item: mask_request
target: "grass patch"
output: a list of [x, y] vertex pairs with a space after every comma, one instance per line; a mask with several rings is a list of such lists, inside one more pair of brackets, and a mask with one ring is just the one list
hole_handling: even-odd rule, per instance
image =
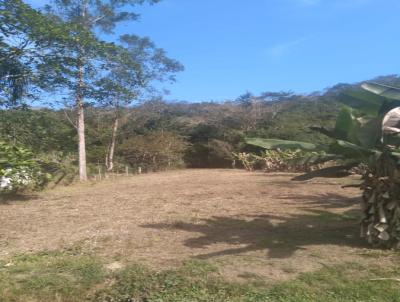
[[324, 268], [316, 272], [302, 274], [296, 279], [275, 285], [269, 285], [259, 281], [260, 277], [249, 272], [246, 276], [249, 282], [245, 284], [230, 283], [223, 280], [218, 274], [217, 268], [204, 261], [190, 261], [178, 269], [156, 272], [139, 265], [131, 265], [118, 272], [105, 272], [103, 263], [97, 258], [79, 254], [63, 253], [43, 253], [32, 255], [18, 255], [7, 261], [0, 262], [0, 301], [33, 301], [48, 302], [52, 301], [73, 302], [77, 301], [138, 302], [204, 302], [208, 301], [257, 302], [303, 302], [318, 301], [337, 302], [341, 301], [356, 302], [366, 301], [371, 302], [400, 302], [400, 283], [388, 280], [382, 281], [372, 281], [373, 278], [382, 278], [400, 277], [400, 270], [395, 263], [389, 267], [366, 267], [351, 263]]
[[139, 265], [132, 265], [116, 275], [114, 285], [109, 288], [98, 291], [92, 301], [121, 301], [126, 302], [130, 301], [151, 302], [188, 302], [197, 301], [201, 302], [216, 301], [244, 301], [243, 298], [247, 299], [246, 301], [261, 301], [259, 300], [247, 300], [250, 298], [255, 297], [259, 294], [249, 286], [224, 282], [218, 276], [216, 268], [206, 262], [200, 261], [189, 261], [182, 268], [175, 270], [171, 270], [159, 272], [152, 272]]
[[400, 287], [399, 283], [388, 281], [371, 281], [370, 279], [380, 277], [387, 277], [395, 275], [399, 271], [391, 270], [382, 271], [379, 267], [369, 269], [353, 264], [349, 264], [325, 268], [317, 272], [303, 274], [297, 279], [270, 287], [263, 285], [257, 286], [253, 283], [245, 284], [235, 284], [224, 282], [215, 275], [215, 269], [210, 269], [201, 262], [197, 262], [178, 270], [154, 273], [137, 266], [129, 267], [117, 277], [116, 282], [112, 287], [97, 293], [96, 301], [103, 301], [178, 302], [201, 301], [208, 301], [257, 302], [261, 301], [282, 302], [303, 302], [318, 301], [337, 302], [341, 301], [356, 302], [366, 301], [371, 302], [393, 302], [400, 301], [399, 291]]
[[96, 284], [102, 281], [105, 276], [101, 262], [94, 257], [64, 253], [52, 253], [18, 255], [14, 257], [7, 263], [3, 262], [0, 268], [0, 301], [39, 301], [43, 302], [52, 301], [83, 301], [91, 288]]
[[339, 214], [326, 211], [318, 211], [314, 210], [313, 213], [317, 214], [316, 217], [319, 220], [324, 222], [328, 221], [329, 222], [337, 221], [338, 222], [346, 222], [346, 221], [350, 222], [352, 221], [356, 222], [360, 219], [359, 218], [356, 214], [352, 213], [347, 213]]
[[373, 281], [370, 279], [381, 277], [392, 277], [397, 275], [400, 271], [392, 270], [383, 270], [379, 267], [367, 268], [353, 264], [343, 265], [325, 268], [317, 272], [304, 274], [295, 280], [290, 282], [286, 282], [273, 287], [268, 294], [269, 301], [288, 302], [298, 302], [321, 301], [334, 302], [338, 301], [355, 302], [359, 302], [363, 301], [367, 302], [393, 302], [400, 301], [399, 291], [400, 287], [399, 283], [388, 281]]

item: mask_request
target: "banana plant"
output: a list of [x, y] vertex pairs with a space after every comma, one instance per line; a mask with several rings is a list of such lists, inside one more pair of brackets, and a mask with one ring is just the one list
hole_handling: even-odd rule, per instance
[[[367, 164], [363, 172], [362, 181], [359, 185], [363, 192], [361, 201], [362, 217], [360, 224], [361, 228], [361, 237], [366, 238], [369, 243], [376, 247], [387, 247], [400, 249], [400, 110], [400, 88], [374, 83], [364, 83], [361, 90], [348, 92], [339, 97], [344, 106], [337, 119], [335, 128], [330, 130], [319, 127], [314, 127], [315, 130], [325, 134], [333, 139], [333, 143], [327, 147], [332, 154], [347, 160], [351, 160], [355, 164], [363, 163]], [[323, 169], [295, 177], [295, 180], [305, 180], [319, 176], [331, 176], [352, 167], [351, 163]], [[247, 142], [260, 146], [275, 147], [280, 148], [285, 142], [263, 141], [253, 139]], [[297, 142], [294, 146], [293, 142], [287, 142], [288, 146], [303, 147], [303, 143]]]
[[[312, 130], [317, 131], [332, 138], [332, 143], [328, 146], [311, 144], [306, 142], [290, 141], [271, 139], [249, 138], [246, 140], [247, 144], [267, 149], [299, 149], [307, 151], [324, 151], [326, 154], [321, 157], [315, 157], [307, 160], [314, 160], [320, 163], [325, 161], [334, 160], [339, 160], [343, 162], [337, 168], [349, 168], [359, 165], [360, 163], [373, 164], [376, 158], [380, 156], [389, 146], [394, 157], [400, 153], [397, 149], [400, 144], [400, 88], [374, 83], [364, 83], [361, 89], [353, 89], [343, 92], [338, 99], [344, 106], [338, 115], [334, 129], [328, 129], [321, 127], [311, 127]], [[322, 169], [320, 174], [328, 174]], [[332, 166], [328, 169], [332, 170]]]
[[318, 148], [318, 146], [312, 143], [285, 140], [275, 139], [252, 138], [246, 138], [246, 142], [247, 144], [263, 148], [269, 150], [275, 150], [279, 149], [285, 151], [285, 150], [289, 150], [298, 149], [306, 151], [316, 151]]

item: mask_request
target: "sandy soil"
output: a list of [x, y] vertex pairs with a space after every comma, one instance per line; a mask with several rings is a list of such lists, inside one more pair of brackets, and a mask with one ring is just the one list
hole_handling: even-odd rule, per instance
[[101, 182], [60, 188], [21, 200], [0, 203], [0, 259], [16, 253], [78, 248], [98, 254], [107, 259], [124, 263], [134, 261], [161, 269], [178, 265], [187, 259], [207, 259], [218, 266], [222, 275], [229, 279], [239, 280], [258, 276], [264, 279], [278, 281], [290, 278], [301, 272], [310, 271], [335, 263], [373, 261], [362, 255], [367, 251], [364, 243], [358, 236], [357, 204], [359, 193], [358, 189], [342, 189], [338, 179], [320, 179], [309, 182], [291, 182], [291, 174], [267, 174], [256, 172], [252, 173], [238, 170], [185, 170], [120, 178]]

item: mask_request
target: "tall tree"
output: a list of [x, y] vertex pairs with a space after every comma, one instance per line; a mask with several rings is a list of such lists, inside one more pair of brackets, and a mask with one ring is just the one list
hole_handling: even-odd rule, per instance
[[47, 6], [46, 9], [51, 16], [59, 18], [70, 25], [75, 30], [76, 38], [72, 50], [70, 49], [69, 57], [74, 63], [72, 69], [68, 70], [69, 76], [67, 85], [74, 96], [74, 103], [77, 115], [77, 121], [76, 126], [78, 137], [79, 169], [80, 181], [87, 181], [86, 162], [85, 123], [84, 115], [85, 98], [96, 79], [95, 75], [101, 74], [102, 63], [98, 60], [107, 50], [104, 43], [96, 43], [93, 39], [97, 33], [102, 32], [108, 34], [112, 34], [115, 27], [119, 22], [138, 19], [138, 14], [126, 10], [129, 6], [134, 7], [146, 3], [155, 3], [160, 0], [52, 0], [52, 6]]
[[135, 35], [122, 35], [119, 40], [122, 47], [117, 53], [113, 53], [108, 62], [108, 73], [96, 83], [99, 88], [96, 92], [96, 98], [107, 107], [111, 107], [114, 113], [113, 122], [110, 141], [107, 148], [105, 164], [108, 171], [112, 171], [114, 164], [114, 157], [117, 134], [120, 122], [120, 111], [121, 107], [127, 106], [148, 93], [152, 94], [155, 91], [153, 83], [165, 81], [175, 82], [175, 73], [183, 70], [183, 67], [178, 61], [168, 58], [164, 50], [156, 47], [154, 43], [147, 38], [142, 38]]
[[61, 45], [70, 38], [68, 32], [68, 27], [64, 24], [48, 17], [26, 4], [20, 0], [4, 0], [0, 2], [0, 106], [14, 107], [20, 104], [21, 100], [33, 95], [28, 88], [37, 87], [39, 83], [40, 76], [38, 67], [53, 55], [60, 54]]

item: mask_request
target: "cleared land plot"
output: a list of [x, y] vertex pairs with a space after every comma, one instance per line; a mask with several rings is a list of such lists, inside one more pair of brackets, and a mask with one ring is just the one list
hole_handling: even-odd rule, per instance
[[55, 189], [24, 200], [4, 202], [0, 206], [2, 221], [0, 231], [0, 258], [5, 259], [17, 253], [35, 252], [68, 249], [80, 249], [119, 263], [137, 262], [158, 269], [178, 267], [184, 260], [197, 259], [208, 260], [217, 266], [225, 279], [237, 281], [246, 280], [254, 276], [261, 277], [267, 281], [281, 281], [295, 277], [298, 273], [313, 271], [327, 266], [349, 262], [365, 264], [369, 261], [376, 262], [375, 257], [364, 257], [370, 252], [358, 235], [358, 201], [359, 191], [355, 189], [342, 189], [339, 179], [319, 179], [308, 182], [291, 182], [291, 174], [275, 174], [253, 173], [237, 170], [185, 170], [163, 173], [151, 174]]

